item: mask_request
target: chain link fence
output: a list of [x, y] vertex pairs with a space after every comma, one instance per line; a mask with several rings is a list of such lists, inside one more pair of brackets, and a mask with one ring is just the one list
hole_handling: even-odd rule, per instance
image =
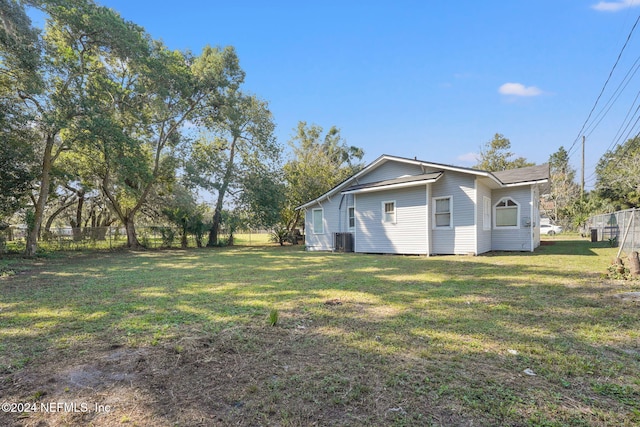
[[622, 250], [629, 254], [634, 251], [640, 251], [640, 209], [629, 209], [612, 213], [593, 216], [586, 222], [586, 229], [590, 234], [592, 242], [603, 241], [609, 241], [614, 246], [622, 245]]
[[[116, 249], [128, 246], [126, 230], [122, 227], [97, 227], [75, 228], [70, 227], [52, 228], [42, 232], [39, 244], [40, 249], [53, 251], [66, 250], [107, 249]], [[181, 229], [176, 227], [160, 226], [141, 226], [136, 228], [137, 238], [143, 246], [154, 249], [163, 248], [183, 248], [183, 237]], [[19, 253], [25, 251], [27, 230], [25, 226], [11, 226], [0, 231], [0, 253]], [[270, 232], [266, 230], [254, 230], [249, 229], [233, 231], [233, 245], [242, 246], [256, 246], [268, 244], [270, 240]], [[222, 229], [219, 233], [219, 245], [224, 246], [228, 244], [230, 239], [229, 233]], [[194, 248], [198, 246], [195, 235], [187, 234], [185, 239], [186, 247]], [[208, 233], [201, 237], [201, 245], [207, 245]]]

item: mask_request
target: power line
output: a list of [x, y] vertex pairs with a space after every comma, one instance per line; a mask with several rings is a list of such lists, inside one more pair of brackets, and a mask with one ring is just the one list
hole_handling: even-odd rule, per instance
[[624, 44], [603, 86], [594, 104], [581, 128], [572, 144], [568, 151], [569, 158], [571, 155], [571, 153], [574, 148], [582, 135], [585, 128], [597, 106], [599, 101], [603, 94], [618, 64], [627, 45], [630, 40], [633, 33], [637, 25], [640, 20], [640, 15], [639, 15], [630, 31]]
[[[621, 83], [620, 83], [603, 108], [596, 116], [593, 123], [586, 127], [585, 130], [586, 136], [589, 137], [611, 109], [615, 103], [620, 97], [635, 75], [640, 67], [640, 57], [638, 57], [631, 68], [627, 73]], [[632, 110], [638, 97], [638, 95], [629, 110], [630, 112]]]

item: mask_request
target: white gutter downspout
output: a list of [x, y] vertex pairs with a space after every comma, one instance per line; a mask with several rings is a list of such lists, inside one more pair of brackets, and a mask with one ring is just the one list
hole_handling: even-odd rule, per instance
[[354, 219], [353, 241], [352, 243], [353, 245], [353, 249], [354, 253], [357, 253], [357, 231], [358, 227], [357, 212], [358, 214], [357, 205], [357, 195], [354, 194], [353, 197]]
[[535, 203], [534, 198], [535, 193], [533, 184], [530, 188], [530, 222], [529, 220], [530, 228], [530, 252], [534, 252], [535, 239], [534, 212]]
[[425, 204], [426, 212], [426, 256], [429, 257], [431, 256], [431, 236], [432, 238], [431, 232], [430, 209], [431, 205], [430, 200], [430, 188], [431, 184], [427, 183], [425, 186], [426, 200], [426, 206]]
[[477, 186], [478, 181], [477, 176], [474, 180], [474, 252], [474, 256], [478, 256], [479, 251], [478, 244], [478, 235], [480, 228], [478, 220], [479, 201], [478, 200], [478, 184]]

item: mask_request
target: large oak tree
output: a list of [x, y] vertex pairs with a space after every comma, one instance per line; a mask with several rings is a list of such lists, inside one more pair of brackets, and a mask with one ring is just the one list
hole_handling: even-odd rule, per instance
[[125, 21], [111, 9], [99, 6], [88, 0], [58, 0], [58, 1], [31, 2], [48, 15], [44, 36], [40, 40], [43, 47], [33, 70], [38, 79], [21, 79], [16, 86], [16, 92], [29, 115], [29, 126], [37, 136], [32, 145], [38, 156], [38, 175], [34, 187], [34, 215], [27, 238], [26, 255], [35, 254], [46, 205], [51, 189], [51, 175], [55, 162], [63, 152], [75, 148], [77, 134], [68, 131], [81, 119], [88, 116], [92, 110], [91, 101], [87, 96], [92, 75], [100, 74], [103, 58], [126, 57], [131, 53], [132, 46], [143, 46], [142, 29]]

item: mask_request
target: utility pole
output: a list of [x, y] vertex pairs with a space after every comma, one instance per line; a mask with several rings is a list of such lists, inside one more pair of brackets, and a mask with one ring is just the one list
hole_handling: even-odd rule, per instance
[[585, 176], [585, 140], [586, 138], [583, 134], [582, 141], [582, 157], [581, 178], [581, 200], [585, 199], [584, 198]]

